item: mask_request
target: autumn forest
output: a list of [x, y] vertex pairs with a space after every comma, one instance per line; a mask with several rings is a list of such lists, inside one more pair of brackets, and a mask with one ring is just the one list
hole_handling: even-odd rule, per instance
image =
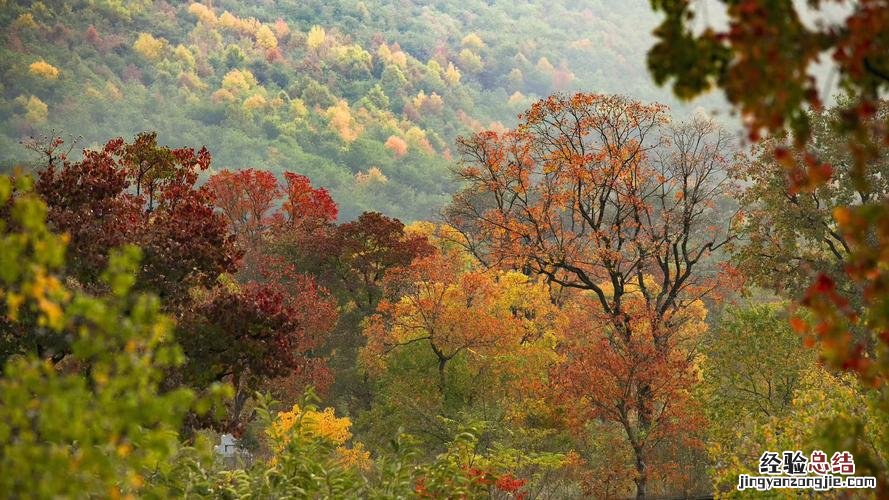
[[889, 490], [889, 3], [862, 0], [841, 9], [786, 0], [636, 1], [291, 1], [0, 0], [0, 498], [492, 498], [496, 499], [785, 497], [886, 498]]

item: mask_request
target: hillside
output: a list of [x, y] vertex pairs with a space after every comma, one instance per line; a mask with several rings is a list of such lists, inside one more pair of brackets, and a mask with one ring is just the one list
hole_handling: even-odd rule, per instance
[[296, 171], [329, 188], [341, 205], [341, 217], [350, 220], [366, 209], [380, 211], [409, 221], [433, 216], [456, 189], [450, 175], [455, 137], [475, 130], [510, 126], [531, 101], [557, 91], [578, 90], [625, 93], [644, 100], [667, 100], [666, 92], [653, 86], [644, 67], [644, 53], [650, 45], [649, 31], [657, 20], [645, 1], [464, 2], [364, 1], [159, 2], [86, 1], [5, 2], [0, 18], [5, 40], [0, 46], [0, 158], [6, 165], [29, 158], [18, 142], [29, 136], [51, 133], [80, 136], [82, 147], [96, 146], [109, 137], [156, 129], [162, 144], [207, 146], [214, 156], [214, 169], [257, 167], [277, 172]]

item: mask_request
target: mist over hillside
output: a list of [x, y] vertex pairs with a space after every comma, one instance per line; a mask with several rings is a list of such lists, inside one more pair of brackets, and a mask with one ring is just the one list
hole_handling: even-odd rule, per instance
[[[19, 142], [29, 136], [52, 133], [81, 137], [77, 149], [96, 146], [109, 137], [156, 130], [161, 144], [207, 146], [214, 158], [213, 170], [253, 167], [302, 173], [328, 189], [341, 204], [341, 219], [352, 219], [364, 210], [377, 210], [409, 221], [434, 216], [456, 188], [449, 170], [456, 160], [455, 137], [484, 129], [500, 130], [513, 125], [517, 115], [535, 100], [555, 92], [582, 91], [626, 94], [638, 99], [669, 103], [680, 117], [693, 108], [678, 106], [667, 90], [654, 86], [645, 68], [645, 54], [652, 42], [650, 33], [658, 19], [644, 0], [495, 2], [309, 1], [210, 2], [82, 1], [7, 2], [0, 15], [5, 40], [0, 49], [0, 159], [7, 165], [32, 159]], [[695, 101], [694, 108], [719, 109], [721, 100]]]

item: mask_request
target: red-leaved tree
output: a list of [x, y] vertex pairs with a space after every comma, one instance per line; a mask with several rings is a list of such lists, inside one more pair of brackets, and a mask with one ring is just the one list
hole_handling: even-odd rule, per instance
[[243, 406], [252, 389], [267, 380], [286, 377], [305, 385], [314, 384], [327, 378], [325, 361], [316, 352], [337, 320], [334, 303], [326, 300], [310, 278], [295, 276], [286, 284], [252, 282], [242, 286], [219, 286], [203, 300], [197, 303], [184, 321], [180, 342], [188, 357], [187, 374], [189, 380], [200, 386], [219, 381], [231, 381], [236, 391], [233, 407], [229, 414], [229, 428], [237, 426]]
[[191, 286], [209, 286], [222, 273], [234, 271], [240, 256], [233, 239], [229, 235], [225, 220], [215, 213], [208, 190], [197, 186], [198, 174], [210, 166], [210, 154], [206, 149], [170, 148], [158, 145], [155, 133], [141, 133], [130, 144], [119, 138], [110, 140], [101, 150], [84, 150], [82, 160], [74, 162], [61, 152], [62, 141], [58, 138], [32, 144], [31, 148], [41, 152], [47, 161], [39, 173], [36, 190], [47, 203], [49, 210], [48, 220], [53, 229], [71, 236], [68, 251], [74, 276], [86, 287], [94, 286], [104, 270], [110, 250], [128, 242], [142, 247], [144, 257], [137, 285], [157, 293], [169, 307], [188, 300], [187, 293]]

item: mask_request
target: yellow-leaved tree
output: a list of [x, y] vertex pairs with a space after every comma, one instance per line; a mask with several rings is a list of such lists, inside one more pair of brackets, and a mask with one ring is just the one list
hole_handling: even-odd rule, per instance
[[324, 43], [326, 39], [326, 33], [323, 27], [315, 25], [310, 30], [308, 34], [306, 39], [306, 43], [309, 48], [313, 50], [318, 50]]
[[48, 106], [40, 99], [33, 95], [26, 97], [23, 95], [15, 98], [15, 103], [23, 107], [25, 112], [24, 117], [27, 122], [33, 125], [38, 125], [46, 122], [48, 115]]
[[259, 45], [268, 50], [277, 48], [278, 42], [273, 30], [263, 23], [256, 32], [256, 40]]
[[140, 33], [133, 45], [135, 51], [150, 61], [154, 62], [158, 61], [163, 57], [168, 45], [167, 40], [160, 38], [156, 38], [152, 35], [148, 33]]
[[190, 5], [188, 9], [188, 12], [198, 18], [199, 21], [211, 26], [215, 25], [217, 21], [217, 17], [211, 8], [200, 3], [195, 2]]
[[336, 105], [331, 107], [326, 110], [326, 115], [329, 121], [331, 128], [336, 131], [345, 142], [351, 142], [358, 138], [362, 130], [360, 126], [353, 117], [348, 103], [344, 100], [339, 100]]
[[443, 238], [437, 241], [442, 250], [435, 255], [415, 260], [411, 267], [390, 275], [386, 294], [390, 299], [381, 301], [375, 314], [368, 319], [363, 330], [368, 342], [361, 354], [362, 364], [377, 387], [377, 400], [370, 414], [378, 416], [389, 415], [386, 419], [368, 418], [382, 425], [370, 425], [381, 436], [393, 431], [384, 426], [396, 422], [413, 432], [429, 436], [447, 436], [448, 426], [437, 418], [457, 419], [486, 407], [487, 415], [518, 415], [515, 409], [532, 392], [525, 390], [529, 385], [546, 378], [546, 367], [555, 360], [555, 346], [562, 314], [552, 302], [546, 285], [516, 271], [491, 271], [474, 268], [472, 257]]
[[234, 69], [224, 75], [222, 82], [222, 88], [235, 93], [249, 90], [258, 84], [251, 71]]
[[52, 65], [41, 59], [41, 60], [36, 61], [29, 66], [29, 73], [48, 80], [54, 80], [58, 79], [60, 73], [59, 69]]
[[459, 84], [461, 78], [461, 74], [459, 70], [453, 65], [450, 61], [445, 71], [444, 78], [447, 83], [452, 86], [455, 86]]
[[347, 444], [352, 439], [351, 426], [351, 420], [347, 417], [336, 417], [334, 409], [329, 407], [320, 411], [311, 404], [302, 409], [297, 403], [289, 411], [279, 412], [276, 419], [268, 429], [268, 433], [275, 450], [279, 454], [290, 444], [297, 440], [313, 439], [326, 441], [335, 446], [335, 460], [339, 462], [346, 467], [357, 467], [361, 469], [368, 469], [371, 465], [369, 452], [365, 450], [362, 443]]

